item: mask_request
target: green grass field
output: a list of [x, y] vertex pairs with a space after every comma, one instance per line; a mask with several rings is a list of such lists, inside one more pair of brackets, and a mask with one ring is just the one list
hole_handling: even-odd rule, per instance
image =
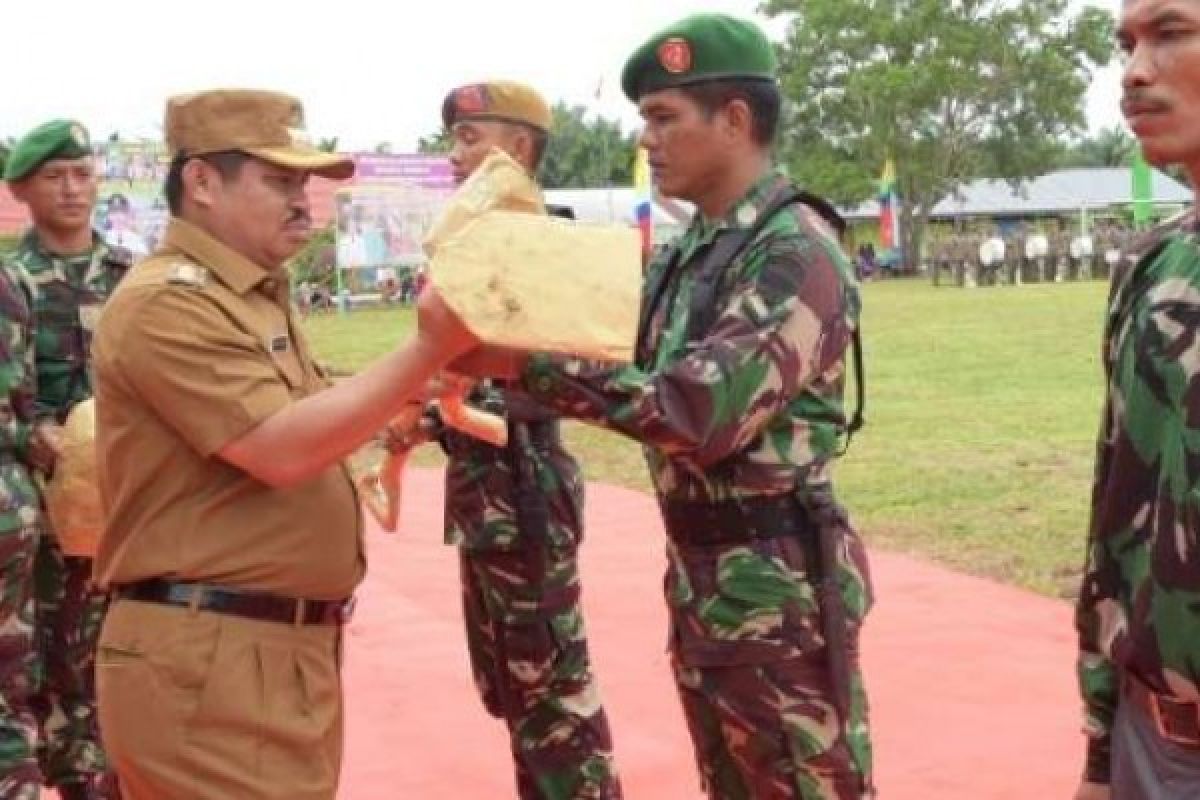
[[[866, 285], [864, 326], [868, 376], [867, 425], [838, 469], [839, 492], [872, 545], [928, 557], [962, 570], [995, 577], [1051, 595], [1068, 597], [1076, 591], [1087, 517], [1086, 506], [1102, 388], [1098, 354], [1106, 287], [1100, 282], [968, 290], [930, 287], [925, 282], [893, 281]], [[357, 369], [412, 332], [411, 312], [382, 310], [311, 317], [306, 325], [320, 356], [341, 369]], [[567, 434], [590, 479], [649, 490], [639, 447], [621, 437], [579, 424], [569, 424]], [[417, 461], [435, 464], [438, 456], [427, 448]]]

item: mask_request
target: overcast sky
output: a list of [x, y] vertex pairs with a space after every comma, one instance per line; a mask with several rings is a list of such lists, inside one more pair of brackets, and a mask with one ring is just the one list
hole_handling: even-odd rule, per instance
[[[753, 17], [760, 0], [408, 0], [216, 0], [189, 4], [158, 0], [68, 0], [33, 2], [5, 2], [4, 28], [8, 34], [0, 51], [6, 70], [0, 105], [0, 135], [19, 135], [44, 120], [63, 115], [83, 120], [97, 138], [116, 130], [127, 136], [160, 136], [163, 101], [169, 94], [225, 86], [281, 89], [299, 96], [305, 103], [308, 126], [314, 137], [338, 135], [343, 150], [371, 149], [382, 140], [392, 142], [397, 153], [414, 148], [417, 137], [437, 130], [441, 98], [451, 86], [492, 76], [513, 78], [535, 84], [551, 100], [583, 105], [634, 128], [638, 118], [620, 92], [619, 73], [625, 56], [654, 30], [685, 14], [708, 9]], [[1120, 123], [1115, 69], [1099, 72], [1088, 98], [1088, 120], [1092, 130]], [[783, 27], [760, 20], [776, 36]], [[1114, 10], [1116, 0], [1091, 0]]]

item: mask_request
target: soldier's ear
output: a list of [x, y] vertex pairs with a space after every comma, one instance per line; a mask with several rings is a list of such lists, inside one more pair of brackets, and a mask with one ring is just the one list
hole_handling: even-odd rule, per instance
[[510, 129], [512, 133], [511, 145], [512, 149], [512, 154], [518, 162], [531, 172], [534, 172], [534, 140], [532, 132], [524, 126], [514, 124]]
[[735, 96], [726, 103], [722, 110], [722, 116], [726, 124], [726, 129], [733, 137], [754, 140], [754, 114], [749, 104], [744, 98]]
[[25, 204], [27, 200], [26, 182], [23, 180], [11, 182], [8, 185], [9, 190], [13, 197], [20, 203]]
[[215, 188], [220, 182], [219, 177], [214, 168], [202, 159], [193, 157], [184, 164], [181, 173], [183, 192], [183, 199], [201, 208], [211, 208], [215, 202]]

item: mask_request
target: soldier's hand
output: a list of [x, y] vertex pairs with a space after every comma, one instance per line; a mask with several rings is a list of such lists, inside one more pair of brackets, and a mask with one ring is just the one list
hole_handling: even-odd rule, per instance
[[470, 350], [478, 344], [478, 339], [450, 309], [435, 290], [427, 288], [418, 299], [418, 339], [449, 360]]
[[480, 378], [494, 378], [504, 380], [516, 380], [524, 369], [528, 356], [525, 352], [493, 345], [483, 345], [457, 358], [447, 368], [453, 372]]
[[1109, 785], [1083, 781], [1078, 788], [1073, 800], [1110, 800], [1111, 796], [1111, 789]]
[[36, 424], [31, 437], [29, 447], [29, 460], [31, 465], [46, 474], [52, 473], [62, 450], [62, 427], [54, 422], [44, 421]]

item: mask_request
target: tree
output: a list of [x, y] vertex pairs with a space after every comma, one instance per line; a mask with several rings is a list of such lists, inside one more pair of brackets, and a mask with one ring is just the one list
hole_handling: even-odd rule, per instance
[[1137, 146], [1136, 140], [1121, 127], [1116, 126], [1101, 130], [1095, 137], [1086, 137], [1065, 147], [1058, 165], [1063, 168], [1082, 167], [1123, 167], [1129, 165], [1131, 154]]
[[318, 140], [317, 147], [319, 151], [330, 153], [336, 153], [338, 150], [339, 137], [334, 136], [332, 137], [323, 137]]
[[588, 119], [584, 106], [569, 107], [560, 101], [553, 109], [553, 132], [540, 169], [542, 184], [548, 188], [601, 188], [610, 186], [631, 184], [636, 147], [636, 135], [622, 131], [620, 122], [600, 117]]
[[[599, 117], [589, 118], [585, 106], [569, 107], [561, 102], [553, 107], [552, 133], [539, 170], [541, 181], [546, 188], [595, 188], [631, 184], [636, 142], [635, 134], [623, 132], [619, 121]], [[448, 153], [454, 144], [449, 131], [441, 130], [418, 140], [418, 153]]]
[[896, 165], [905, 260], [911, 269], [918, 261], [924, 228], [933, 205], [968, 181], [981, 176], [1005, 178], [1015, 185], [1052, 167], [1062, 152], [1061, 143], [1084, 128], [1083, 101], [1093, 68], [1109, 63], [1112, 53], [1113, 21], [1109, 13], [1089, 6], [1074, 16], [1067, 15], [1067, 0], [766, 0], [765, 13], [788, 18], [787, 35], [780, 48], [782, 86], [785, 97], [781, 158], [799, 182], [846, 205], [869, 199], [885, 160], [892, 157]]
[[443, 128], [436, 132], [427, 136], [418, 138], [417, 152], [424, 154], [442, 154], [449, 153], [453, 146], [453, 142], [449, 131]]

